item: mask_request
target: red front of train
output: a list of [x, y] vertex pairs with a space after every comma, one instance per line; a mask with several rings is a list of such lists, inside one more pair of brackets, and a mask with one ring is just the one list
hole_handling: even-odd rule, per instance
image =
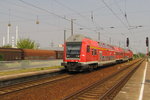
[[69, 37], [66, 41], [64, 45], [64, 56], [62, 66], [65, 66], [66, 69], [70, 71], [82, 71], [86, 69], [89, 69], [98, 68], [96, 67], [104, 65], [109, 64], [116, 63], [116, 61], [123, 60], [124, 60], [125, 55], [123, 49], [112, 46], [104, 43], [100, 43], [82, 35], [74, 35], [70, 37]]
[[[91, 47], [91, 46], [96, 47], [98, 47], [98, 43], [97, 42], [85, 37], [81, 35], [75, 35], [77, 36], [73, 36], [69, 38], [66, 42], [64, 46], [64, 56], [63, 61], [65, 61], [61, 64], [64, 66], [70, 71], [83, 70], [87, 68], [90, 63], [93, 63], [98, 61], [99, 59], [98, 55], [96, 54], [95, 53], [92, 57], [91, 50], [90, 51]], [[92, 51], [93, 53], [95, 52], [93, 51]]]

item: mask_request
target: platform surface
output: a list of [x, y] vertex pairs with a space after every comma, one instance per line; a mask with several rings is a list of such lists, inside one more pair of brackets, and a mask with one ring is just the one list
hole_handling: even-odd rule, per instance
[[129, 80], [126, 84], [121, 90], [118, 94], [114, 99], [115, 100], [150, 100], [150, 62], [148, 62], [145, 60], [142, 64]]
[[61, 66], [61, 62], [63, 62], [63, 60], [62, 59], [58, 59], [56, 60], [28, 60], [16, 61], [12, 61], [0, 62], [0, 71], [3, 71], [16, 70], [28, 68], [37, 68], [48, 67], [57, 66]]

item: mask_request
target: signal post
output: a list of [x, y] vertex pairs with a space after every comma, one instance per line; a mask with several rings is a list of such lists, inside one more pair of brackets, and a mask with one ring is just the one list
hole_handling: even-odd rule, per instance
[[146, 37], [146, 41], [147, 53], [147, 60], [148, 62], [149, 52], [149, 39], [150, 38]]

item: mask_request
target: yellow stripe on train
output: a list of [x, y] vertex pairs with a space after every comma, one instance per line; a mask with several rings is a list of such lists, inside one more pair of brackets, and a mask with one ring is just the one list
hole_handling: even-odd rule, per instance
[[91, 49], [95, 49], [104, 50], [108, 50], [108, 49], [96, 47], [90, 47]]

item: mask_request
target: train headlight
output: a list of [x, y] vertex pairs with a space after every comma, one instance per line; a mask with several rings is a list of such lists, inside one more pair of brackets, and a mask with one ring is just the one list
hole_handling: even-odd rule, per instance
[[79, 57], [79, 55], [76, 55], [76, 57]]
[[69, 56], [70, 55], [67, 55], [67, 59]]
[[81, 56], [85, 56], [83, 53]]

